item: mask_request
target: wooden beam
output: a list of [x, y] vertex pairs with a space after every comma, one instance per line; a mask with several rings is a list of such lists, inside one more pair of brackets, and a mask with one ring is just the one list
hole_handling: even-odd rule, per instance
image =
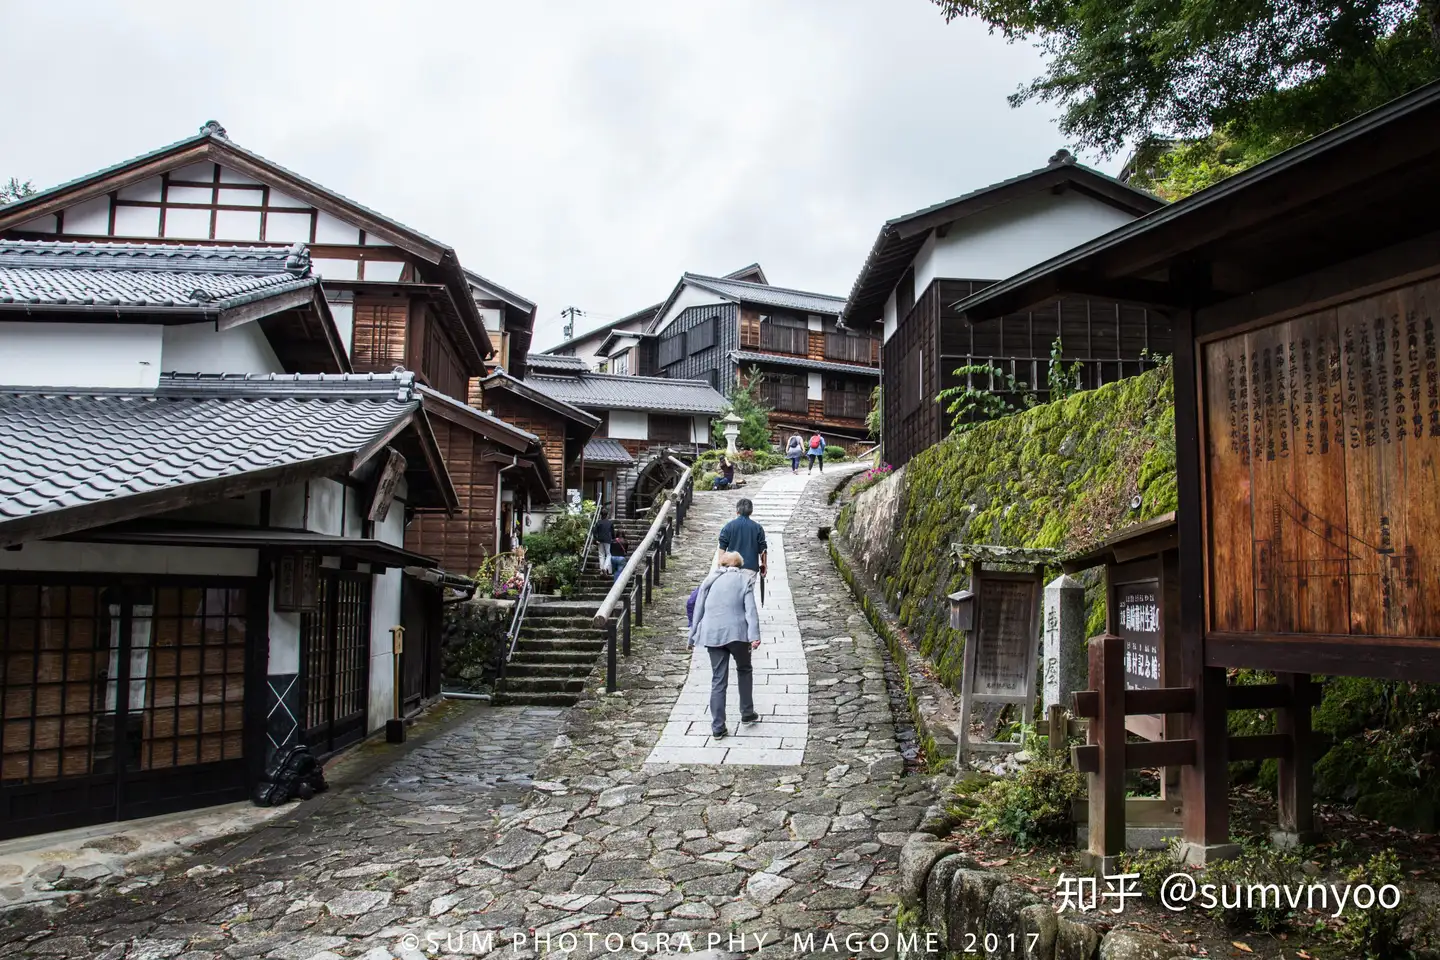
[[0, 210], [0, 231], [32, 219], [59, 212], [68, 207], [115, 192], [125, 187], [162, 174], [168, 170], [206, 159], [208, 152], [207, 144], [202, 141], [181, 150], [159, 156], [128, 169], [122, 170], [59, 192], [53, 196], [20, 210]]
[[221, 310], [216, 329], [222, 331], [293, 308], [311, 305], [314, 299], [316, 283], [292, 290], [286, 293]]
[[1313, 784], [1314, 752], [1313, 748], [1311, 704], [1318, 699], [1316, 689], [1308, 674], [1279, 674], [1277, 685], [1290, 693], [1290, 707], [1280, 712], [1277, 718], [1277, 733], [1289, 741], [1289, 753], [1280, 757], [1277, 773], [1277, 798], [1279, 829], [1285, 833], [1308, 839], [1315, 831]]
[[1405, 681], [1440, 682], [1440, 644], [1432, 639], [1410, 639], [1360, 636], [1332, 636], [1285, 634], [1243, 634], [1210, 632], [1205, 635], [1206, 665], [1215, 668], [1241, 666], [1280, 673], [1310, 672], [1330, 675], [1359, 676]]

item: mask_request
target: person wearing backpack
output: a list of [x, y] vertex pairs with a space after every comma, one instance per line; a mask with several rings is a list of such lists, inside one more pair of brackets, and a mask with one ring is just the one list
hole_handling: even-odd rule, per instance
[[804, 453], [804, 444], [801, 438], [798, 434], [792, 434], [787, 443], [786, 451], [786, 455], [790, 460], [792, 464], [792, 475], [798, 474], [798, 465], [800, 460]]
[[823, 474], [823, 466], [826, 443], [822, 435], [816, 433], [810, 437], [808, 455], [808, 472], [813, 472], [818, 461], [821, 473]]
[[609, 512], [607, 508], [601, 507], [593, 528], [593, 535], [597, 550], [597, 557], [599, 569], [607, 573], [612, 573], [611, 554], [611, 545], [615, 537], [615, 530], [613, 521], [609, 517]]

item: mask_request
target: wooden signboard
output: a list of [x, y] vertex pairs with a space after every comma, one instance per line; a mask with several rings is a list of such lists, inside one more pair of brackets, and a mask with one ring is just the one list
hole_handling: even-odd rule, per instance
[[961, 708], [958, 751], [961, 758], [970, 750], [1004, 751], [1020, 749], [1020, 745], [1007, 742], [971, 741], [968, 734], [975, 703], [1016, 704], [1022, 706], [1022, 723], [1032, 724], [1039, 639], [1039, 612], [1043, 580], [1039, 566], [1032, 572], [1019, 573], [985, 570], [978, 561], [972, 565], [971, 589], [976, 597], [975, 628], [966, 638], [961, 686]]
[[[1114, 628], [1112, 632], [1124, 641], [1124, 676], [1126, 689], [1159, 689], [1163, 672], [1163, 626], [1159, 578], [1129, 582], [1111, 583]], [[1126, 717], [1126, 729], [1149, 740], [1163, 740], [1163, 722], [1161, 715], [1130, 715]]]
[[317, 554], [305, 552], [290, 552], [280, 555], [276, 563], [274, 610], [278, 612], [314, 612], [318, 610], [319, 600], [318, 573], [319, 563]]
[[[1440, 323], [1440, 280], [1431, 279], [1202, 344], [1200, 377], [1207, 532], [1207, 656], [1214, 665], [1226, 665], [1225, 641], [1241, 640], [1249, 663], [1279, 669], [1366, 675], [1390, 644], [1440, 643]], [[1275, 653], [1256, 663], [1254, 654], [1267, 646]]]
[[407, 462], [403, 455], [393, 449], [387, 450], [388, 456], [376, 477], [374, 488], [366, 518], [373, 522], [382, 522], [386, 519], [400, 479], [406, 470]]

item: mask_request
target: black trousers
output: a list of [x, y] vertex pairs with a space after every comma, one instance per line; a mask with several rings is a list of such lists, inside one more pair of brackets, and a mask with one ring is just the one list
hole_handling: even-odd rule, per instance
[[733, 641], [723, 646], [707, 647], [712, 668], [712, 681], [710, 702], [712, 733], [717, 733], [726, 727], [726, 697], [728, 686], [729, 660], [734, 659], [738, 681], [740, 709], [742, 716], [752, 716], [755, 712], [753, 697], [753, 675], [750, 643], [743, 641]]

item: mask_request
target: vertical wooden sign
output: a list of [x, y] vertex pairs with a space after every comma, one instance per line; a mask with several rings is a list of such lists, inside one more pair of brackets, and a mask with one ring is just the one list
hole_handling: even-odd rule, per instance
[[1018, 750], [1020, 745], [1008, 742], [971, 741], [969, 731], [975, 703], [997, 703], [1021, 705], [1023, 724], [1032, 725], [1040, 631], [1039, 612], [1043, 586], [1042, 567], [1027, 573], [987, 571], [978, 561], [972, 564], [972, 589], [976, 596], [975, 629], [966, 637], [961, 685], [961, 711], [958, 735], [958, 756], [962, 759], [971, 750], [996, 752]]

